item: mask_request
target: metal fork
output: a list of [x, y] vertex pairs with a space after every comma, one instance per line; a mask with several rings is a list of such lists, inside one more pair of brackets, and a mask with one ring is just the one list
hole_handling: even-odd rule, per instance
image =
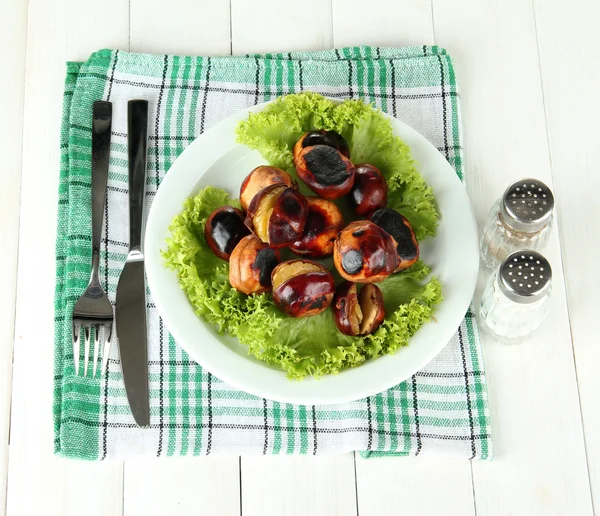
[[99, 281], [100, 246], [102, 223], [107, 190], [109, 148], [110, 148], [112, 116], [112, 103], [103, 101], [96, 101], [93, 106], [92, 156], [92, 270], [89, 283], [85, 291], [75, 304], [72, 316], [73, 334], [73, 349], [75, 373], [79, 374], [80, 347], [82, 332], [84, 337], [84, 376], [87, 376], [91, 336], [91, 330], [94, 329], [94, 357], [93, 376], [96, 376], [101, 339], [101, 328], [104, 338], [101, 373], [105, 370], [110, 351], [113, 321], [113, 308]]

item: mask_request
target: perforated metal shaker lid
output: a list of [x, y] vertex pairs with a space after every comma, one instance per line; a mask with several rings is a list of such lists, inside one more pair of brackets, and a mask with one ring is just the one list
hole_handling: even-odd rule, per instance
[[551, 285], [552, 272], [551, 267], [547, 259], [539, 253], [531, 250], [519, 250], [509, 255], [501, 264], [498, 271], [498, 283], [501, 290], [508, 298], [518, 303], [532, 303], [544, 297]]
[[554, 205], [554, 197], [549, 187], [539, 180], [531, 178], [526, 178], [512, 184], [506, 189], [500, 206], [501, 214], [507, 225], [517, 231], [526, 232], [536, 232], [543, 228], [549, 221], [552, 216]]

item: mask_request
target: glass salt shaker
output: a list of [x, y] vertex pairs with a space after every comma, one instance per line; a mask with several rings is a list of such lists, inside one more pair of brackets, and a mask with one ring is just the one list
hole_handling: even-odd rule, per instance
[[478, 319], [480, 328], [489, 334], [498, 342], [509, 344], [516, 344], [527, 339], [540, 327], [544, 319], [551, 291], [552, 270], [547, 259], [538, 252], [530, 250], [519, 250], [509, 255], [488, 279], [481, 301]]
[[494, 269], [512, 252], [519, 249], [529, 249], [542, 252], [548, 241], [553, 220], [554, 204], [554, 198], [550, 189], [542, 182], [536, 179], [526, 178], [511, 184], [505, 191], [502, 197], [498, 199], [490, 211], [483, 232], [480, 245], [481, 258], [487, 267]]

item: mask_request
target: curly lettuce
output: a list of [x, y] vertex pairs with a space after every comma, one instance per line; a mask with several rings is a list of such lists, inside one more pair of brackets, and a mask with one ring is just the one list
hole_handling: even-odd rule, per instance
[[[421, 260], [407, 271], [390, 276], [378, 284], [383, 292], [387, 317], [372, 335], [353, 337], [342, 335], [335, 325], [330, 307], [318, 316], [298, 319], [287, 317], [276, 308], [269, 294], [246, 296], [233, 289], [228, 282], [228, 263], [217, 258], [208, 247], [204, 237], [204, 225], [211, 212], [223, 205], [239, 206], [238, 201], [229, 197], [225, 191], [208, 186], [186, 201], [180, 214], [176, 216], [170, 227], [171, 234], [163, 254], [166, 266], [175, 271], [181, 286], [198, 316], [217, 327], [219, 333], [233, 336], [248, 347], [248, 352], [272, 366], [282, 369], [290, 379], [336, 374], [346, 369], [359, 366], [366, 361], [397, 350], [406, 345], [418, 329], [433, 316], [436, 305], [442, 301], [442, 285]], [[267, 162], [293, 173], [291, 148], [302, 133], [314, 129], [332, 129], [342, 133], [349, 143], [353, 162], [368, 162], [377, 166], [386, 177], [389, 187], [389, 205], [407, 215], [420, 239], [434, 235], [438, 217], [432, 192], [415, 167], [406, 144], [393, 135], [389, 121], [379, 112], [361, 102], [353, 101], [336, 104], [316, 94], [304, 93], [281, 98], [239, 124], [237, 131], [238, 141], [260, 152]]]

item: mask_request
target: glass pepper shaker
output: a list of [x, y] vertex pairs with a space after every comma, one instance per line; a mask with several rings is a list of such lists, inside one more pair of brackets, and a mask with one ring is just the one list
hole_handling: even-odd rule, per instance
[[548, 241], [553, 220], [554, 206], [554, 198], [550, 189], [542, 182], [536, 179], [527, 178], [513, 183], [506, 189], [502, 197], [498, 199], [490, 211], [483, 231], [480, 246], [481, 257], [487, 267], [494, 269], [512, 252], [519, 249], [529, 249], [542, 252]]
[[528, 250], [519, 250], [509, 255], [494, 272], [488, 280], [482, 296], [478, 315], [480, 327], [489, 334], [497, 341], [509, 344], [515, 344], [525, 340], [540, 327], [544, 319], [551, 290], [552, 271], [549, 263], [546, 258], [536, 251]]

